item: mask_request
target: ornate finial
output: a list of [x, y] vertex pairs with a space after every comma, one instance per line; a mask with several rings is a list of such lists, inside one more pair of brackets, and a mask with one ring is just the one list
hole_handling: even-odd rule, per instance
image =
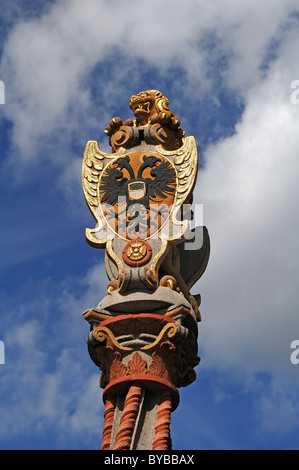
[[[166, 149], [171, 150], [179, 148], [182, 144], [185, 133], [180, 127], [180, 121], [168, 107], [169, 103], [168, 99], [158, 90], [143, 91], [131, 97], [129, 105], [135, 115], [135, 120], [128, 119], [123, 123], [122, 119], [118, 117], [112, 118], [109, 124], [105, 129], [105, 133], [110, 137], [110, 143], [114, 151], [121, 147], [132, 144], [132, 140], [127, 140], [129, 131], [122, 128], [127, 127], [143, 128], [148, 126], [152, 126], [152, 134], [155, 136], [157, 144], [162, 144]], [[138, 136], [141, 129], [135, 131], [135, 136]], [[122, 137], [121, 139], [121, 131], [123, 131]]]
[[[88, 141], [83, 158], [82, 181], [86, 201], [97, 223], [95, 229], [86, 229], [86, 239], [92, 246], [105, 249], [105, 267], [109, 279], [106, 295], [95, 308], [86, 311], [83, 315], [92, 327], [87, 339], [90, 356], [102, 371], [101, 385], [104, 389], [104, 400], [106, 404], [103, 449], [113, 449], [170, 448], [169, 426], [164, 424], [166, 438], [159, 439], [162, 411], [167, 409], [169, 413], [178, 405], [178, 387], [185, 386], [196, 379], [194, 368], [199, 362], [197, 354], [197, 322], [201, 320], [198, 307], [200, 296], [191, 296], [190, 289], [203, 273], [209, 259], [209, 237], [206, 227], [198, 227], [192, 235], [196, 238], [200, 234], [202, 242], [187, 251], [185, 242], [190, 233], [188, 211], [197, 174], [198, 161], [196, 144], [194, 137], [186, 137], [180, 126], [180, 122], [170, 110], [167, 98], [158, 90], [148, 90], [132, 96], [129, 102], [136, 118], [124, 122], [119, 118], [113, 118], [105, 131], [110, 138], [113, 153], [103, 153], [96, 141]], [[151, 408], [153, 428], [147, 431], [147, 438], [143, 440], [135, 430], [142, 429], [144, 416]], [[123, 413], [129, 413], [132, 419], [128, 427]], [[142, 406], [145, 412], [139, 412]]]

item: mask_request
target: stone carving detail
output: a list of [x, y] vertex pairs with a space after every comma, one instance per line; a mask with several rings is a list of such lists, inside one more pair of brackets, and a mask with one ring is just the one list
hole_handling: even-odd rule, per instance
[[[84, 152], [82, 170], [82, 187], [87, 204], [96, 222], [96, 228], [86, 228], [86, 240], [93, 247], [105, 249], [105, 265], [108, 278], [106, 295], [97, 306], [84, 312], [84, 318], [89, 322], [91, 330], [87, 338], [88, 350], [93, 361], [102, 371], [100, 384], [104, 389], [103, 398], [106, 404], [102, 449], [118, 449], [169, 448], [171, 441], [169, 432], [170, 412], [178, 406], [179, 398], [177, 387], [186, 386], [195, 380], [196, 376], [194, 369], [199, 362], [197, 347], [200, 295], [191, 295], [190, 289], [206, 270], [210, 248], [208, 231], [205, 226], [190, 230], [192, 194], [196, 180], [198, 161], [196, 143], [194, 137], [186, 137], [179, 120], [170, 109], [168, 99], [158, 90], [148, 90], [132, 96], [129, 105], [134, 114], [134, 119], [112, 118], [106, 130], [113, 153], [103, 153], [95, 140], [88, 141]], [[193, 239], [197, 242], [190, 251], [185, 247]], [[130, 416], [130, 426], [125, 425], [125, 416]], [[144, 424], [147, 437], [140, 434]]]

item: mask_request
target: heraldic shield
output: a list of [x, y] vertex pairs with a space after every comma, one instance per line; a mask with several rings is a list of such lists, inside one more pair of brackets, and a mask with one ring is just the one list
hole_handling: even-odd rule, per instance
[[166, 106], [167, 101], [160, 92], [152, 90], [135, 95], [131, 98], [130, 105], [137, 119], [123, 122], [120, 118], [113, 118], [105, 132], [109, 134], [112, 153], [102, 152], [97, 141], [88, 141], [84, 152], [82, 171], [82, 185], [86, 201], [97, 223], [94, 229], [86, 229], [86, 238], [89, 244], [98, 248], [105, 248], [105, 267], [109, 279], [108, 292], [127, 293], [134, 290], [156, 290], [166, 275], [175, 277], [179, 292], [189, 300], [190, 294], [190, 287], [202, 274], [208, 261], [209, 251], [209, 239], [207, 230], [202, 226], [202, 243], [199, 249], [190, 253], [184, 252], [184, 243], [190, 234], [190, 220], [192, 195], [196, 180], [198, 165], [197, 146], [193, 136], [186, 137], [184, 132], [180, 127], [180, 122]]
[[174, 203], [177, 183], [176, 172], [173, 163], [164, 156], [151, 152], [134, 152], [118, 158], [106, 166], [99, 180], [99, 198], [103, 215], [111, 229], [118, 236], [124, 239], [129, 240], [138, 238], [143, 239], [149, 238], [159, 231], [161, 227], [168, 219]]
[[112, 279], [116, 278], [115, 267], [118, 271], [118, 276], [125, 277], [125, 273], [128, 268], [146, 266], [146, 284], [153, 286], [157, 281], [157, 271], [169, 243], [176, 244], [184, 241], [189, 228], [189, 223], [184, 216], [195, 182], [197, 170], [197, 148], [193, 137], [186, 137], [182, 147], [173, 151], [164, 149], [161, 145], [140, 145], [130, 149], [119, 149], [115, 154], [108, 154], [101, 151], [96, 141], [89, 141], [86, 146], [83, 162], [83, 189], [87, 203], [97, 222], [96, 229], [86, 229], [86, 239], [92, 246], [105, 248], [109, 259], [106, 263], [108, 276]]

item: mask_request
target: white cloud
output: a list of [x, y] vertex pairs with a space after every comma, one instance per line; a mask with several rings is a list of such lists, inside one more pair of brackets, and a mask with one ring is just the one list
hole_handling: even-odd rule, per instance
[[[82, 1], [69, 0], [55, 5], [41, 17], [19, 22], [12, 31], [5, 45], [1, 66], [1, 73], [7, 85], [7, 104], [5, 108], [7, 117], [13, 121], [13, 141], [19, 157], [26, 160], [41, 158], [41, 153], [53, 131], [59, 139], [72, 139], [70, 134], [93, 122], [95, 126], [104, 126], [111, 116], [106, 115], [107, 111], [102, 105], [99, 118], [91, 100], [89, 79], [93, 69], [118, 50], [126, 60], [113, 70], [113, 75], [98, 86], [102, 90], [114, 90], [103, 98], [104, 105], [117, 99], [124, 89], [119, 77], [125, 77], [128, 85], [134, 75], [139, 73], [137, 65], [132, 71], [132, 65], [136, 59], [143, 59], [145, 67], [149, 65], [164, 70], [167, 88], [188, 89], [188, 93], [199, 96], [216, 86], [212, 73], [220, 74], [226, 85], [243, 93], [259, 79], [259, 68], [270, 41], [286, 21], [288, 13], [296, 6], [295, 0], [241, 2], [229, 0], [208, 3], [194, 0], [183, 5], [177, 1], [130, 2], [130, 7], [126, 2], [116, 1], [110, 2], [91, 0], [82, 8]], [[171, 74], [171, 66], [180, 66], [187, 74], [187, 83], [172, 83], [167, 78], [167, 73]], [[216, 71], [217, 58], [226, 56], [227, 66]], [[211, 50], [205, 50], [205, 39], [212, 35], [214, 43]], [[57, 162], [62, 157], [55, 152], [49, 158]]]
[[[92, 442], [99, 445], [99, 438], [103, 417], [101, 394], [99, 383], [100, 373], [89, 357], [85, 340], [89, 330], [89, 326], [82, 317], [82, 313], [86, 308], [95, 306], [104, 295], [106, 283], [106, 274], [101, 264], [89, 269], [85, 277], [65, 279], [64, 283], [46, 290], [41, 286], [36, 286], [35, 298], [11, 309], [10, 314], [15, 320], [14, 329], [3, 328], [6, 332], [4, 339], [6, 350], [6, 362], [1, 371], [2, 376], [0, 386], [1, 401], [0, 406], [1, 423], [0, 437], [2, 441], [21, 435], [42, 436], [52, 431], [57, 437], [57, 446], [65, 447], [72, 446], [77, 442], [80, 448]], [[81, 299], [79, 286], [84, 286], [84, 294]]]
[[283, 373], [293, 377], [296, 372], [290, 363], [290, 342], [299, 331], [297, 289], [298, 291], [299, 271], [296, 256], [298, 249], [298, 217], [297, 204], [299, 193], [297, 178], [299, 170], [298, 156], [299, 140], [298, 130], [299, 120], [299, 107], [290, 102], [290, 84], [294, 76], [294, 63], [296, 59], [295, 38], [299, 39], [298, 29], [296, 35], [291, 31], [280, 48], [278, 58], [269, 69], [268, 75], [258, 82], [247, 94], [247, 106], [233, 136], [208, 148], [205, 154], [206, 167], [199, 175], [197, 190], [197, 202], [204, 203], [204, 222], [210, 230], [212, 247], [210, 264], [200, 284], [203, 300], [202, 342], [204, 346], [206, 359], [209, 363], [220, 367], [234, 365], [251, 372], [262, 370], [275, 374]]

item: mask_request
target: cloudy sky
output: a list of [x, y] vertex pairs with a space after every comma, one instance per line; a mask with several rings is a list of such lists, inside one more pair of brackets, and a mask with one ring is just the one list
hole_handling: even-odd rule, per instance
[[299, 67], [298, 63], [299, 21], [299, 0], [109, 0], [62, 0], [1, 0], [0, 37], [0, 79], [5, 85], [5, 104], [0, 104], [1, 282], [0, 340], [5, 347], [5, 364], [0, 364], [0, 449], [99, 449], [103, 420], [102, 392], [98, 385], [99, 372], [88, 356], [85, 343], [88, 327], [82, 316], [83, 310], [95, 306], [104, 295], [107, 282], [101, 251], [91, 248], [85, 241], [84, 230], [95, 225], [85, 202], [81, 185], [81, 163], [86, 140], [98, 140], [102, 150], [111, 151], [103, 130], [113, 116], [132, 117], [128, 104], [131, 95], [152, 88], [162, 91], [169, 99], [171, 109], [179, 118], [186, 134], [197, 138], [200, 164], [194, 202], [203, 205], [203, 217], [211, 238], [211, 256], [207, 272], [191, 291], [202, 295], [199, 353], [202, 363], [196, 368], [198, 380], [181, 392], [181, 404], [172, 416], [173, 449], [299, 449], [299, 364], [291, 363], [291, 343], [299, 338], [298, 264], [299, 234]]

